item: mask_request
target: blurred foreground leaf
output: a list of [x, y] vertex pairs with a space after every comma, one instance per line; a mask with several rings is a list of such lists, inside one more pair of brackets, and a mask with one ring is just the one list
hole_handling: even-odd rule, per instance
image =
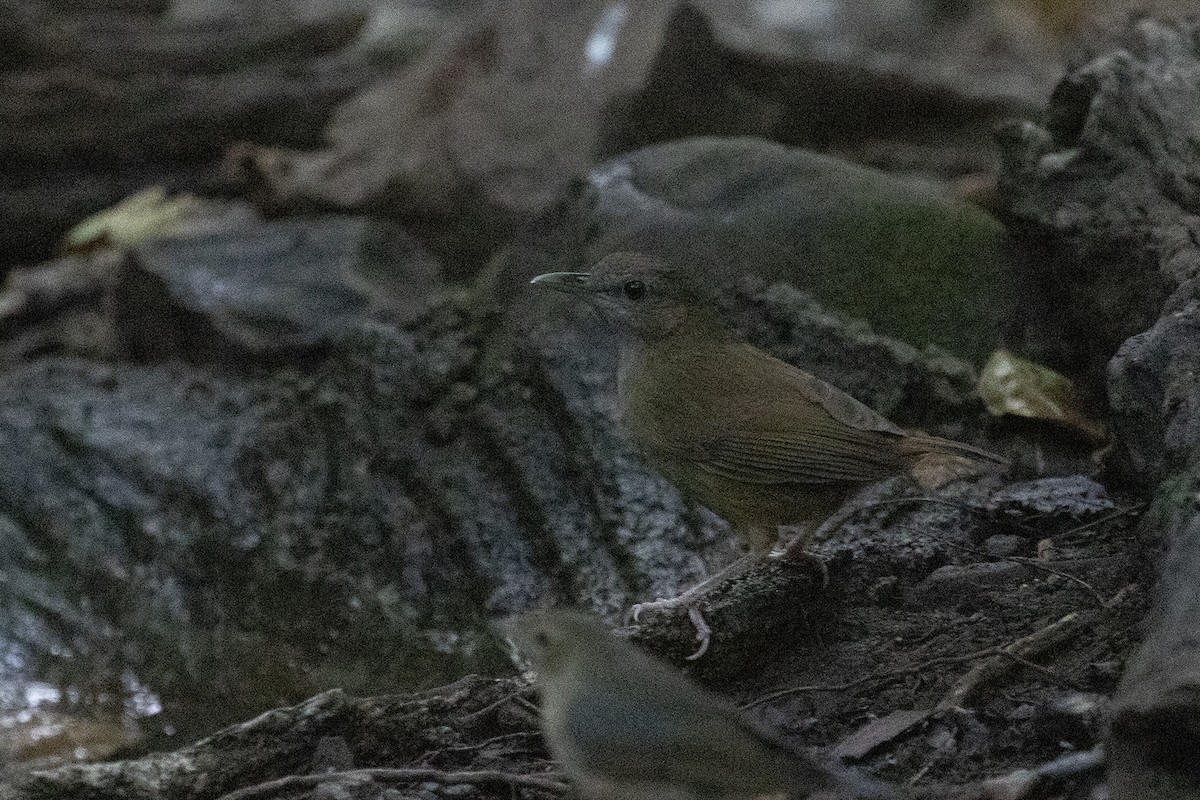
[[226, 231], [251, 224], [258, 219], [257, 213], [249, 205], [204, 199], [191, 194], [180, 194], [170, 198], [162, 186], [152, 186], [123, 200], [115, 206], [92, 215], [71, 229], [63, 239], [62, 250], [66, 253], [77, 253], [106, 248], [127, 249], [143, 242], [162, 238], [190, 236]]

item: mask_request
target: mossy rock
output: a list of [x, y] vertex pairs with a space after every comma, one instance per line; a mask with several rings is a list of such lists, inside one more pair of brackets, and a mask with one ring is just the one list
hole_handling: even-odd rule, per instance
[[954, 199], [933, 184], [899, 178], [824, 155], [750, 138], [695, 138], [649, 147], [607, 162], [592, 173], [578, 208], [585, 239], [579, 260], [589, 261], [615, 249], [640, 249], [663, 254], [713, 274], [719, 281], [749, 273], [793, 282], [830, 307], [868, 320], [878, 332], [921, 347], [932, 343], [978, 361], [994, 349], [1003, 308], [1003, 284], [1012, 256], [1004, 227], [983, 209]]

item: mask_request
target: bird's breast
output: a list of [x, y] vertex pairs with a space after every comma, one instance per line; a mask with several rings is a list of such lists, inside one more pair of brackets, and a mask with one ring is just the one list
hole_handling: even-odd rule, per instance
[[714, 401], [719, 401], [725, 393], [710, 375], [714, 359], [692, 347], [674, 346], [670, 343], [641, 343], [624, 348], [618, 375], [618, 398], [623, 421], [635, 442], [653, 458], [704, 438], [712, 425], [720, 421], [712, 419]]

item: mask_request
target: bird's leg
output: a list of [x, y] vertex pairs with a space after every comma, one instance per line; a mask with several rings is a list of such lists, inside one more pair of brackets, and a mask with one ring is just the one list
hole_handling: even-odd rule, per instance
[[699, 644], [698, 649], [686, 658], [689, 660], [696, 660], [705, 654], [710, 644], [711, 630], [704, 619], [698, 605], [701, 599], [720, 583], [744, 573], [757, 561], [758, 554], [751, 552], [677, 596], [672, 598], [659, 598], [652, 602], [635, 604], [631, 607], [629, 615], [636, 624], [641, 614], [648, 611], [666, 611], [685, 608], [696, 631], [696, 640]]
[[807, 549], [819, 530], [806, 526], [801, 529], [800, 533], [789, 542], [781, 550], [772, 550], [768, 557], [790, 563], [805, 562], [813, 566], [821, 575], [822, 587], [828, 586], [829, 580], [829, 571], [824, 559]]

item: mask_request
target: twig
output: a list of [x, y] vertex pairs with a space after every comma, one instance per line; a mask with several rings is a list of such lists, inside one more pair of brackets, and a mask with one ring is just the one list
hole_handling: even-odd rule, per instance
[[364, 768], [344, 771], [285, 776], [274, 780], [235, 790], [222, 796], [219, 800], [244, 800], [269, 797], [287, 789], [315, 786], [327, 781], [365, 779], [400, 782], [430, 781], [445, 785], [476, 784], [503, 784], [512, 787], [535, 789], [554, 794], [565, 794], [568, 790], [568, 785], [551, 777], [515, 774], [492, 770], [449, 772], [427, 768]]
[[1140, 584], [1132, 583], [1123, 587], [1104, 603], [1105, 607], [1110, 609], [1122, 605], [1129, 596], [1140, 588]]
[[839, 684], [805, 685], [787, 688], [761, 696], [742, 705], [741, 709], [746, 710], [771, 701], [794, 694], [833, 691], [845, 691], [878, 680], [885, 680], [913, 674], [939, 665], [965, 662], [998, 655], [1003, 652], [1003, 648], [995, 646], [967, 654], [956, 656], [941, 656], [907, 667], [869, 674], [858, 679]]
[[953, 786], [935, 784], [926, 786], [904, 795], [909, 800], [1026, 800], [1047, 781], [1076, 776], [1100, 769], [1105, 764], [1105, 754], [1101, 746], [1088, 751], [1071, 753], [1031, 769], [1018, 769], [1003, 776], [969, 784]]
[[1072, 612], [1057, 621], [1000, 649], [995, 657], [976, 665], [959, 679], [935, 706], [935, 710], [943, 710], [961, 706], [966, 699], [983, 684], [994, 680], [1007, 672], [1016, 663], [1027, 663], [1029, 658], [1063, 642], [1077, 634], [1083, 626], [1079, 612]]
[[495, 736], [473, 744], [451, 746], [436, 750], [426, 751], [413, 762], [424, 764], [432, 757], [449, 753], [460, 753], [477, 751], [513, 739], [529, 738], [539, 736], [537, 731], [517, 731]]
[[461, 723], [473, 721], [502, 706], [512, 700], [522, 697], [526, 694], [532, 692], [532, 686], [524, 686], [473, 712], [462, 717]]
[[1144, 503], [1136, 503], [1136, 504], [1117, 510], [1110, 514], [1082, 524], [1076, 527], [1063, 532], [1060, 536], [1067, 537], [1085, 531], [1126, 515], [1134, 514], [1139, 512], [1148, 504]]
[[1003, 558], [1019, 564], [1024, 564], [1046, 573], [1058, 576], [1075, 583], [1091, 594], [1102, 608], [1105, 604], [1105, 598], [1090, 583], [1075, 575], [1055, 569], [1038, 560], [1025, 557], [1008, 556]]
[[1101, 745], [1091, 750], [1069, 754], [1032, 769], [1020, 769], [1002, 777], [983, 781], [982, 788], [984, 797], [1000, 800], [1022, 800], [1030, 795], [1035, 788], [1045, 780], [1068, 777], [1099, 769], [1105, 762], [1105, 754]]

